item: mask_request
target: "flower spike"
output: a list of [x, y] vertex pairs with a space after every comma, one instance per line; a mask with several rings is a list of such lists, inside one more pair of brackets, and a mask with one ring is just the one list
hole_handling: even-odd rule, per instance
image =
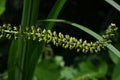
[[[106, 43], [110, 43], [111, 41], [110, 39], [114, 36], [117, 29], [118, 29], [115, 24], [111, 24], [106, 31], [104, 35], [102, 35], [102, 37], [103, 39], [99, 41], [94, 42], [94, 43], [92, 42], [88, 43], [87, 40], [84, 40], [83, 42], [82, 38], [80, 39], [76, 39], [75, 37], [71, 37], [68, 35], [63, 35], [60, 31], [57, 35], [56, 31], [53, 31], [53, 32], [50, 30], [43, 29], [43, 31], [41, 28], [37, 28], [34, 26], [33, 26], [30, 28], [28, 28], [28, 27], [24, 30], [23, 31], [21, 27], [19, 29], [15, 26], [12, 28], [10, 24], [6, 25], [5, 23], [3, 26], [0, 26], [0, 40], [1, 38], [5, 38], [9, 39], [13, 37], [11, 36], [14, 35], [14, 39], [16, 39], [20, 36], [17, 34], [21, 33], [22, 36], [29, 40], [35, 40], [40, 42], [43, 41], [46, 43], [51, 43], [51, 42], [56, 46], [62, 46], [63, 48], [74, 49], [78, 52], [82, 51], [84, 53], [94, 53], [94, 52], [96, 53], [102, 50], [101, 49], [101, 48], [105, 48], [106, 44]], [[21, 32], [22, 31], [22, 34]]]

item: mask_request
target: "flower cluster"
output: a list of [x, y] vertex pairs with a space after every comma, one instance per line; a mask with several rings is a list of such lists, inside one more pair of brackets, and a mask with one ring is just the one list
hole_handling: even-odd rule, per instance
[[0, 39], [3, 38], [11, 39], [11, 38], [13, 34], [16, 35], [14, 38], [18, 36], [15, 34], [18, 34], [18, 32], [16, 28], [18, 27], [13, 27], [13, 30], [10, 24], [5, 24], [2, 26], [0, 26]]
[[35, 26], [33, 26], [30, 28], [27, 27], [21, 34], [20, 33], [21, 29], [21, 27], [19, 27], [19, 30], [17, 27], [13, 27], [13, 29], [10, 25], [6, 25], [0, 26], [0, 38], [2, 38], [2, 37], [10, 39], [12, 36], [13, 35], [14, 35], [14, 39], [17, 39], [19, 37], [19, 33], [20, 35], [29, 40], [36, 40], [40, 42], [43, 41], [46, 43], [52, 43], [56, 46], [62, 46], [64, 48], [75, 49], [77, 52], [82, 51], [83, 53], [87, 53], [88, 52], [92, 53], [96, 52], [96, 53], [106, 46], [106, 43], [111, 42], [110, 38], [115, 34], [113, 33], [117, 30], [117, 26], [116, 28], [115, 24], [111, 24], [107, 30], [106, 31], [105, 35], [101, 36], [104, 38], [102, 40], [94, 42], [94, 43], [92, 42], [88, 43], [87, 40], [83, 41], [82, 39], [76, 39], [75, 37], [71, 37], [68, 35], [63, 35], [61, 32], [57, 34], [56, 31], [47, 30], [45, 29], [41, 30], [41, 28], [35, 28]]
[[103, 39], [106, 41], [110, 41], [110, 39], [116, 34], [114, 34], [117, 30], [118, 29], [115, 24], [111, 24], [108, 28], [105, 33], [105, 35], [102, 35]]

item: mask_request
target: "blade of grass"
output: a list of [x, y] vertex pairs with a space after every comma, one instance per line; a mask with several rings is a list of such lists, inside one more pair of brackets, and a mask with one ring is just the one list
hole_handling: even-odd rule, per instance
[[5, 10], [6, 0], [1, 0], [0, 3], [0, 17], [2, 15]]
[[[39, 58], [40, 53], [41, 53], [44, 46], [44, 42], [39, 43], [41, 44], [38, 46], [34, 44], [35, 43], [31, 41], [27, 41], [20, 38], [18, 42], [15, 43], [18, 45], [18, 48], [16, 52], [17, 57], [16, 62], [17, 65], [15, 65], [15, 72], [13, 72], [13, 77], [16, 77], [13, 79], [8, 79], [11, 80], [32, 80], [33, 74], [35, 67], [36, 64]], [[40, 0], [35, 1], [37, 0], [24, 0], [24, 3], [23, 14], [21, 23], [22, 27], [20, 28], [25, 29], [26, 26], [29, 27], [32, 25], [34, 25], [36, 22], [38, 12], [36, 11], [39, 11], [35, 9], [38, 9], [39, 1]], [[58, 10], [58, 8], [56, 12], [56, 10], [54, 10], [50, 13], [54, 13], [55, 14], [51, 14], [52, 17], [49, 18], [57, 18], [58, 15], [61, 9]], [[14, 52], [15, 46], [13, 46], [14, 48], [11, 48], [12, 52], [13, 50]], [[57, 7], [61, 6], [60, 8], [62, 8], [63, 4], [62, 7], [61, 4], [56, 5], [59, 6]], [[49, 27], [53, 28], [52, 27], [53, 25]], [[52, 24], [50, 23], [48, 23], [48, 24]], [[39, 50], [38, 48], [40, 46]], [[61, 1], [59, 0], [57, 0], [59, 1]], [[55, 11], [55, 13], [53, 12]], [[64, 0], [61, 0], [62, 1]], [[54, 16], [55, 15], [57, 16]], [[53, 24], [53, 21], [52, 23]], [[15, 61], [15, 58], [14, 59]]]
[[[75, 23], [68, 21], [60, 19], [48, 19], [44, 20], [39, 20], [42, 21], [55, 22], [59, 22], [68, 24], [80, 29], [84, 31], [98, 40], [102, 40], [102, 37], [98, 34], [88, 28], [83, 26], [76, 23]], [[107, 44], [107, 48], [109, 49], [115, 54], [119, 57], [120, 57], [120, 52], [111, 44]]]
[[54, 22], [58, 22], [68, 24], [80, 29], [84, 31], [95, 38], [99, 40], [102, 40], [102, 37], [93, 31], [88, 28], [83, 26], [76, 23], [71, 22], [66, 20], [58, 19], [46, 19], [44, 20], [39, 20], [41, 21]]
[[[27, 65], [30, 66], [29, 71], [31, 73], [28, 78], [28, 80], [32, 80], [34, 73], [35, 68], [38, 62], [39, 57], [40, 59], [40, 54], [41, 54], [44, 47], [44, 42], [43, 42], [39, 44], [39, 41], [38, 43], [37, 41], [36, 46], [34, 46], [35, 48], [32, 53], [31, 58], [29, 62], [30, 62], [32, 63]], [[36, 54], [36, 52], [37, 52], [37, 53]], [[32, 69], [33, 69], [33, 70], [32, 71]]]
[[[25, 74], [24, 79], [25, 80], [25, 78], [28, 79], [32, 79], [33, 74], [35, 66], [35, 64], [36, 64], [41, 52], [42, 52], [42, 50], [45, 44], [43, 43], [45, 42], [41, 42], [38, 47], [34, 46], [33, 48], [30, 47], [34, 45], [29, 45], [33, 43], [30, 41], [28, 42], [30, 43], [27, 42], [28, 43], [27, 47], [27, 51], [25, 57], [26, 55], [25, 60], [25, 62], [24, 67], [25, 65], [23, 72], [24, 70], [24, 76]], [[36, 6], [36, 5], [38, 2], [36, 4], [36, 0], [35, 2], [35, 4], [34, 6], [34, 2], [30, 2], [29, 4], [31, 4], [31, 8], [26, 7], [27, 10], [28, 8], [28, 11], [25, 10], [23, 10], [27, 12], [26, 13], [28, 12], [28, 14], [23, 15], [23, 18], [22, 25], [25, 26], [27, 25], [23, 25], [26, 24], [28, 25], [26, 26], [30, 26], [32, 25], [35, 24], [36, 18], [33, 17], [35, 17], [38, 10], [34, 11], [39, 6]], [[50, 15], [48, 15], [48, 18], [57, 18], [57, 17], [63, 6], [66, 1], [67, 0], [57, 0], [57, 3], [56, 1], [54, 8], [53, 6], [51, 13], [50, 11]], [[53, 27], [54, 22], [50, 22], [45, 24], [49, 25], [49, 29]], [[39, 49], [37, 49], [40, 45], [39, 51], [36, 51]], [[28, 18], [28, 21], [24, 19]], [[25, 76], [26, 76], [30, 76], [29, 77], [25, 77]], [[30, 9], [32, 11], [29, 11]], [[45, 27], [48, 28], [48, 26]], [[31, 50], [33, 50], [33, 54], [32, 51]], [[25, 17], [28, 16], [30, 17]], [[27, 1], [26, 2], [27, 4]], [[33, 12], [35, 13], [32, 13]], [[30, 67], [27, 67], [28, 66]]]
[[[25, 45], [26, 45], [23, 40], [24, 39], [19, 38], [18, 40], [13, 40], [10, 48], [8, 60], [8, 80], [22, 80], [22, 71], [23, 67], [24, 55], [22, 55], [25, 54]], [[22, 54], [20, 53], [24, 53]], [[22, 43], [24, 44], [21, 44]]]
[[24, 55], [26, 51], [26, 41], [23, 37], [19, 37], [18, 42], [18, 49], [17, 53], [16, 66], [15, 79], [16, 80], [22, 80], [23, 74], [22, 76], [24, 65], [24, 60], [25, 56]]
[[115, 2], [116, 1], [110, 0], [104, 0], [111, 5], [119, 11], [120, 11], [120, 5]]
[[[63, 7], [67, 0], [57, 0], [55, 4], [47, 17], [47, 19], [56, 19], [58, 16]], [[47, 29], [51, 29], [53, 27], [54, 23], [55, 22], [46, 22], [45, 25], [46, 30]]]
[[10, 50], [8, 56], [8, 76], [9, 78], [7, 79], [11, 80], [15, 80], [15, 74], [16, 60], [16, 54], [17, 56], [16, 52], [17, 54], [17, 49], [14, 49], [18, 47], [18, 44], [16, 44], [16, 40], [13, 40], [13, 42], [11, 44]]
[[107, 44], [107, 48], [109, 49], [116, 55], [120, 58], [120, 51], [117, 49], [111, 44]]
[[22, 16], [21, 25], [25, 27], [29, 27], [33, 25], [35, 25], [38, 15], [39, 10], [39, 6], [40, 0], [24, 0], [24, 5], [23, 12]]
[[[26, 42], [27, 45], [26, 46], [26, 51], [24, 56], [25, 56], [24, 62], [23, 75], [22, 80], [32, 80], [33, 74], [35, 67], [36, 62], [37, 64], [38, 58], [34, 58], [33, 60], [32, 56], [39, 55], [40, 55], [39, 51], [35, 49], [37, 48], [35, 47], [40, 47], [38, 46], [37, 46], [35, 42], [31, 40], [27, 41]], [[36, 24], [37, 19], [38, 15], [37, 17], [39, 10], [39, 1], [41, 0], [25, 0], [24, 3], [23, 15], [21, 23], [22, 26], [24, 26], [24, 28], [27, 27], [31, 27], [31, 26]], [[31, 62], [32, 59], [33, 62]]]
[[[32, 56], [32, 51], [30, 54], [29, 51], [32, 47], [33, 46], [29, 43], [32, 41], [27, 41], [21, 37], [17, 40], [19, 41], [14, 43], [15, 44], [17, 44], [17, 48], [15, 45], [11, 45], [9, 56], [10, 56], [9, 58], [10, 62], [8, 63], [10, 66], [10, 67], [14, 66], [15, 70], [10, 73], [9, 74], [10, 77], [9, 80], [28, 80], [29, 77], [29, 80], [32, 80], [32, 76], [28, 76], [34, 73], [28, 73], [31, 72], [28, 70], [32, 70], [31, 71], [34, 70], [34, 68], [30, 68], [29, 69], [28, 64], [31, 64], [30, 61], [31, 56], [30, 58], [31, 54]], [[35, 24], [37, 19], [38, 10], [39, 4], [39, 0], [24, 0], [24, 6], [22, 19], [21, 23], [22, 27], [20, 28], [25, 29], [25, 27], [29, 26], [30, 28], [30, 26]], [[12, 57], [13, 54], [16, 54], [16, 57]], [[11, 63], [13, 62], [16, 61], [15, 64], [17, 65], [15, 65]], [[22, 36], [22, 32], [21, 30], [21, 34]], [[18, 50], [15, 52], [13, 51]], [[10, 72], [11, 67], [9, 70]], [[27, 46], [30, 45], [30, 47]], [[33, 49], [34, 51], [34, 46]], [[12, 42], [14, 42], [13, 40]], [[14, 78], [11, 78], [12, 77]]]

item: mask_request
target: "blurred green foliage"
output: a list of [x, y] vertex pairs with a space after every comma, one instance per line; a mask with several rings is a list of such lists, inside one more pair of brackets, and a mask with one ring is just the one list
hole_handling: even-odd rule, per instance
[[5, 10], [6, 0], [0, 0], [0, 15], [2, 15]]

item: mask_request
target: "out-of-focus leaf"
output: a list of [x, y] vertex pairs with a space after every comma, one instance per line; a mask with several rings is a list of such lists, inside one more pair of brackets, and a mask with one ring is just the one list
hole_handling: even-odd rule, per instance
[[56, 65], [63, 67], [64, 65], [63, 57], [61, 56], [55, 56], [54, 60], [55, 60]]
[[88, 61], [81, 62], [79, 65], [80, 70], [80, 74], [81, 76], [87, 74], [89, 74], [91, 77], [100, 78], [105, 76], [107, 72], [108, 67], [106, 62], [102, 60], [101, 60], [95, 63], [100, 63], [98, 64], [97, 65], [92, 63], [91, 61], [87, 60]]
[[[115, 64], [117, 64], [119, 60], [119, 57], [117, 55], [113, 54], [113, 52], [109, 50], [108, 52], [110, 57]], [[115, 44], [114, 46], [120, 51], [120, 44]]]
[[113, 0], [104, 0], [112, 6], [119, 11], [120, 11], [120, 5], [118, 4]]
[[60, 76], [60, 72], [61, 70], [60, 66], [57, 65], [54, 58], [52, 59], [46, 59], [40, 62], [37, 66], [35, 72], [35, 76], [37, 79], [38, 80], [58, 80]]
[[3, 76], [3, 80], [8, 80], [8, 72], [4, 72], [2, 76]]
[[13, 38], [13, 43], [12, 41], [11, 45], [8, 56], [8, 79], [11, 80], [15, 80], [15, 75], [16, 67], [15, 69], [16, 65], [17, 57], [18, 53], [17, 55], [18, 47], [18, 43], [20, 40], [21, 39], [17, 40], [14, 40]]
[[76, 71], [76, 70], [71, 67], [64, 67], [62, 71], [61, 70], [61, 75], [60, 79], [64, 79], [67, 80], [67, 79], [71, 80], [75, 77]]
[[0, 0], [0, 16], [5, 10], [5, 8], [6, 0]]
[[113, 80], [120, 80], [120, 59], [119, 61], [115, 67], [113, 72], [112, 79]]

